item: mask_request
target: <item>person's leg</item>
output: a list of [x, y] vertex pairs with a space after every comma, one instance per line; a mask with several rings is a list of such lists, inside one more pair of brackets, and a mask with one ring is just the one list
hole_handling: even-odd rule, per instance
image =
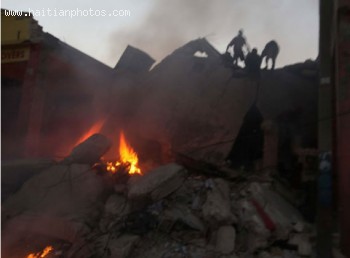
[[272, 58], [272, 68], [270, 69], [274, 70], [275, 68], [275, 64], [276, 58]]
[[234, 53], [233, 58], [233, 65], [237, 65], [237, 60], [238, 58], [236, 53]]
[[264, 70], [267, 70], [268, 68], [268, 62], [269, 58], [266, 56], [265, 57], [265, 65]]

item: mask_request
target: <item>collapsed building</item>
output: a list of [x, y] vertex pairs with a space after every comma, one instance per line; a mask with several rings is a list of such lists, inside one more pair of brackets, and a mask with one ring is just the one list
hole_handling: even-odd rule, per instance
[[[46, 245], [53, 255], [61, 257], [304, 257], [313, 255], [315, 232], [317, 157], [318, 83], [319, 63], [310, 60], [271, 71], [262, 71], [261, 80], [257, 81], [242, 70], [232, 71], [221, 54], [204, 38], [194, 40], [177, 49], [156, 65], [151, 56], [129, 45], [113, 70], [109, 69], [46, 33], [43, 41], [51, 58], [57, 58], [61, 62], [47, 74], [53, 84], [41, 84], [41, 94], [45, 93], [45, 103], [55, 103], [63, 109], [59, 112], [51, 107], [43, 108], [42, 99], [32, 101], [33, 106], [39, 104], [43, 123], [35, 124], [37, 137], [34, 142], [31, 134], [26, 135], [34, 147], [45, 139], [54, 138], [45, 149], [47, 154], [62, 147], [64, 156], [50, 160], [7, 160], [2, 165], [2, 185], [7, 190], [2, 207], [3, 239], [3, 254], [16, 257], [27, 257], [30, 252], [41, 256]], [[142, 173], [134, 175], [127, 172], [129, 164], [120, 160], [106, 161], [115, 158], [124, 138], [116, 139], [121, 130], [137, 155]], [[62, 82], [61, 76], [72, 74]], [[59, 62], [51, 59], [46, 64]], [[41, 133], [52, 130], [52, 134]]]
[[[145, 76], [131, 84], [129, 90], [135, 102], [123, 124], [129, 134], [137, 138], [158, 139], [160, 146], [171, 146], [174, 153], [183, 156], [213, 164], [220, 164], [227, 160], [233, 160], [236, 168], [243, 166], [247, 163], [255, 163], [256, 168], [277, 170], [278, 166], [286, 164], [305, 150], [313, 150], [317, 148], [316, 132], [317, 128], [317, 63], [310, 61], [293, 70], [293, 66], [279, 69], [273, 72], [267, 71], [262, 73], [262, 78], [259, 84], [246, 75], [239, 74], [235, 76], [230, 69], [226, 68], [221, 54], [211, 46], [207, 39], [201, 38], [190, 42], [172, 53], [158, 64]], [[258, 154], [250, 156], [252, 146]], [[196, 56], [198, 52], [206, 53], [200, 57]], [[290, 167], [283, 170], [292, 170], [296, 167]]]

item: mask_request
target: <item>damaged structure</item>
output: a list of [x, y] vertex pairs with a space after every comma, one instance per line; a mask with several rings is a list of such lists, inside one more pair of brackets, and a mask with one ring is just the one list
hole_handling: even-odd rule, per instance
[[[56, 131], [47, 137], [57, 137], [47, 148], [56, 149], [65, 136], [56, 132], [74, 130], [68, 134], [62, 157], [49, 159], [4, 160], [2, 167], [3, 202], [2, 207], [2, 254], [9, 257], [228, 257], [320, 257], [317, 250], [319, 229], [318, 217], [319, 115], [319, 61], [310, 60], [270, 71], [262, 71], [260, 80], [253, 79], [242, 69], [231, 70], [224, 56], [204, 38], [194, 40], [177, 49], [157, 64], [148, 54], [129, 45], [114, 69], [107, 68], [44, 32], [42, 40], [47, 58], [57, 58], [61, 62], [47, 76], [57, 76], [69, 72], [75, 80], [53, 83], [49, 89], [42, 82], [38, 92], [52, 97], [31, 101], [32, 105], [43, 107], [42, 99], [51, 102], [63, 92], [82, 97], [82, 107], [89, 98], [88, 109], [79, 109], [79, 97], [71, 99], [78, 116], [87, 111], [89, 117], [76, 128], [75, 121], [69, 121], [67, 112], [57, 113], [49, 108], [39, 116], [44, 123], [35, 124], [37, 138], [28, 136], [34, 146], [44, 137], [41, 133], [49, 127]], [[81, 70], [99, 67], [85, 85], [77, 83]], [[339, 235], [332, 234], [334, 242], [328, 244], [334, 257], [343, 257], [338, 249]], [[81, 61], [71, 67], [69, 61], [76, 54]], [[102, 77], [104, 81], [96, 88], [95, 81]], [[131, 166], [137, 166], [137, 173], [131, 173]], [[340, 236], [340, 242], [346, 241], [346, 233]], [[6, 72], [3, 80], [10, 80]], [[23, 85], [29, 82], [23, 78]]]
[[42, 28], [29, 13], [22, 13], [22, 17], [6, 16], [2, 9], [2, 35], [1, 39], [2, 55], [2, 71], [1, 75], [2, 95], [2, 159], [11, 159], [25, 157], [57, 157], [67, 155], [66, 150], [67, 145], [82, 134], [83, 130], [104, 113], [101, 109], [100, 103], [108, 91], [108, 86], [112, 83], [114, 71], [109, 67], [96, 60], [58, 39], [49, 33], [43, 32]]

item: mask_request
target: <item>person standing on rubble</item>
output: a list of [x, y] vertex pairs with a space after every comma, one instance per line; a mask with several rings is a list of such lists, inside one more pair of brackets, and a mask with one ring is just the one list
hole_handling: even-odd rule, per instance
[[260, 71], [261, 61], [261, 57], [258, 53], [257, 49], [255, 48], [253, 48], [252, 52], [248, 53], [248, 54], [245, 60], [245, 66], [248, 74], [252, 76], [253, 78], [258, 79], [260, 78]]
[[226, 53], [228, 53], [228, 49], [233, 46], [233, 64], [234, 66], [238, 66], [238, 59], [242, 60], [243, 61], [245, 60], [245, 56], [243, 52], [243, 48], [245, 45], [249, 53], [250, 51], [250, 50], [245, 38], [243, 35], [243, 29], [239, 30], [238, 35], [231, 40], [226, 49]]

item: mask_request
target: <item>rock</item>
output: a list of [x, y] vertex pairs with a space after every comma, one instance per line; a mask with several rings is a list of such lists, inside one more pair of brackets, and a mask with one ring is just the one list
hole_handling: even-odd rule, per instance
[[99, 134], [94, 134], [86, 140], [75, 147], [74, 148], [71, 153], [63, 162], [65, 164], [78, 163], [91, 164], [91, 165], [99, 161], [102, 156], [108, 151], [112, 144], [108, 138], [103, 135]]
[[214, 179], [214, 180], [216, 188], [220, 191], [224, 199], [229, 200], [230, 200], [230, 189], [229, 184], [226, 180], [219, 178], [218, 178]]
[[333, 248], [332, 253], [334, 258], [346, 258], [346, 256], [341, 253], [341, 251], [336, 248]]
[[124, 235], [116, 239], [112, 239], [109, 243], [109, 247], [111, 254], [110, 258], [111, 257], [116, 258], [125, 258], [129, 256], [136, 243], [138, 242], [139, 238], [139, 236], [133, 235]]
[[233, 179], [237, 178], [242, 175], [242, 172], [240, 171], [235, 170], [231, 168], [225, 167], [221, 167], [220, 170], [224, 175], [231, 179]]
[[225, 186], [226, 183], [223, 180], [218, 183], [216, 182], [213, 189], [207, 191], [207, 198], [202, 208], [203, 218], [209, 223], [213, 225], [232, 224], [235, 220], [235, 218], [231, 211], [231, 206], [229, 197], [227, 192], [228, 186]]
[[310, 242], [309, 236], [306, 234], [295, 234], [289, 239], [288, 243], [291, 245], [294, 245], [298, 247], [298, 253], [303, 256], [308, 256], [312, 254], [312, 246]]
[[27, 159], [23, 160], [1, 161], [1, 197], [3, 202], [9, 195], [14, 193], [20, 189], [24, 182], [34, 175], [39, 173], [43, 170], [46, 169], [55, 163], [53, 160], [39, 159]]
[[183, 223], [192, 228], [202, 232], [205, 232], [206, 228], [202, 221], [192, 213], [190, 209], [185, 206], [181, 205], [176, 205], [176, 206], [172, 208], [165, 211], [164, 213], [165, 217], [174, 221], [174, 222], [179, 221], [183, 222]]
[[127, 206], [127, 201], [125, 197], [121, 195], [116, 194], [112, 194], [107, 200], [105, 206], [105, 213], [109, 215], [119, 215], [123, 214], [124, 211], [125, 213]]
[[184, 175], [186, 171], [183, 167], [177, 164], [173, 163], [171, 164], [165, 165], [148, 172], [144, 175], [139, 177], [134, 177], [129, 180], [129, 187], [128, 198], [132, 200], [142, 200], [149, 199], [154, 202], [159, 200], [167, 196], [173, 192], [181, 186], [184, 180]]
[[[304, 223], [303, 218], [299, 211], [286, 201], [282, 197], [271, 190], [268, 187], [258, 183], [253, 183], [249, 188], [253, 198], [253, 203], [255, 203], [256, 208], [263, 207], [263, 211], [258, 212], [260, 217], [264, 220], [266, 226], [268, 227], [268, 224], [273, 224], [274, 229], [274, 235], [279, 239], [287, 239], [290, 232], [295, 229], [294, 225], [297, 224]], [[269, 220], [264, 219], [263, 217], [265, 217]], [[266, 216], [263, 216], [263, 212]], [[267, 223], [270, 221], [271, 223]]]
[[215, 250], [219, 252], [225, 254], [229, 254], [233, 252], [235, 248], [235, 244], [236, 234], [235, 229], [231, 226], [222, 226], [218, 229], [217, 233], [216, 246]]
[[295, 223], [293, 227], [294, 231], [298, 232], [299, 233], [303, 232], [305, 228], [305, 224], [301, 222], [296, 222], [298, 223]]
[[70, 243], [74, 243], [82, 240], [81, 235], [87, 232], [87, 230], [82, 223], [76, 222], [69, 219], [44, 215], [32, 214], [23, 214], [17, 216], [6, 223], [6, 225], [2, 227], [2, 257], [13, 257], [13, 251], [21, 245], [20, 243], [26, 242], [25, 240], [32, 242], [31, 238], [39, 236], [42, 238], [51, 239], [60, 239]]
[[[85, 225], [92, 225], [99, 215], [99, 206], [103, 199], [105, 190], [107, 190], [102, 177], [97, 175], [88, 165], [83, 165], [73, 164], [71, 165], [56, 165], [44, 171], [28, 180], [16, 194], [8, 198], [2, 206], [3, 223], [4, 226], [16, 224], [18, 215], [24, 216], [41, 217], [45, 216], [54, 221], [58, 220], [66, 221], [66, 224], [70, 223], [78, 222]], [[15, 234], [19, 237], [24, 234], [31, 234], [33, 230], [37, 232], [32, 222], [26, 219], [23, 223], [28, 222], [28, 225], [21, 226], [24, 230], [23, 234]], [[38, 234], [48, 235], [52, 235], [51, 231], [55, 231], [54, 226], [47, 223]], [[13, 234], [8, 233], [4, 238], [5, 239]], [[61, 233], [53, 233], [57, 235], [61, 235]], [[16, 230], [15, 226], [12, 230]]]
[[266, 247], [268, 244], [268, 240], [271, 235], [271, 233], [265, 226], [263, 221], [259, 215], [258, 215], [256, 210], [252, 203], [246, 199], [241, 199], [237, 204], [239, 222], [238, 220], [238, 224], [246, 230], [247, 234], [245, 235], [242, 233], [237, 236], [241, 239], [241, 244], [245, 245], [245, 248], [251, 252], [254, 252], [256, 249]]

